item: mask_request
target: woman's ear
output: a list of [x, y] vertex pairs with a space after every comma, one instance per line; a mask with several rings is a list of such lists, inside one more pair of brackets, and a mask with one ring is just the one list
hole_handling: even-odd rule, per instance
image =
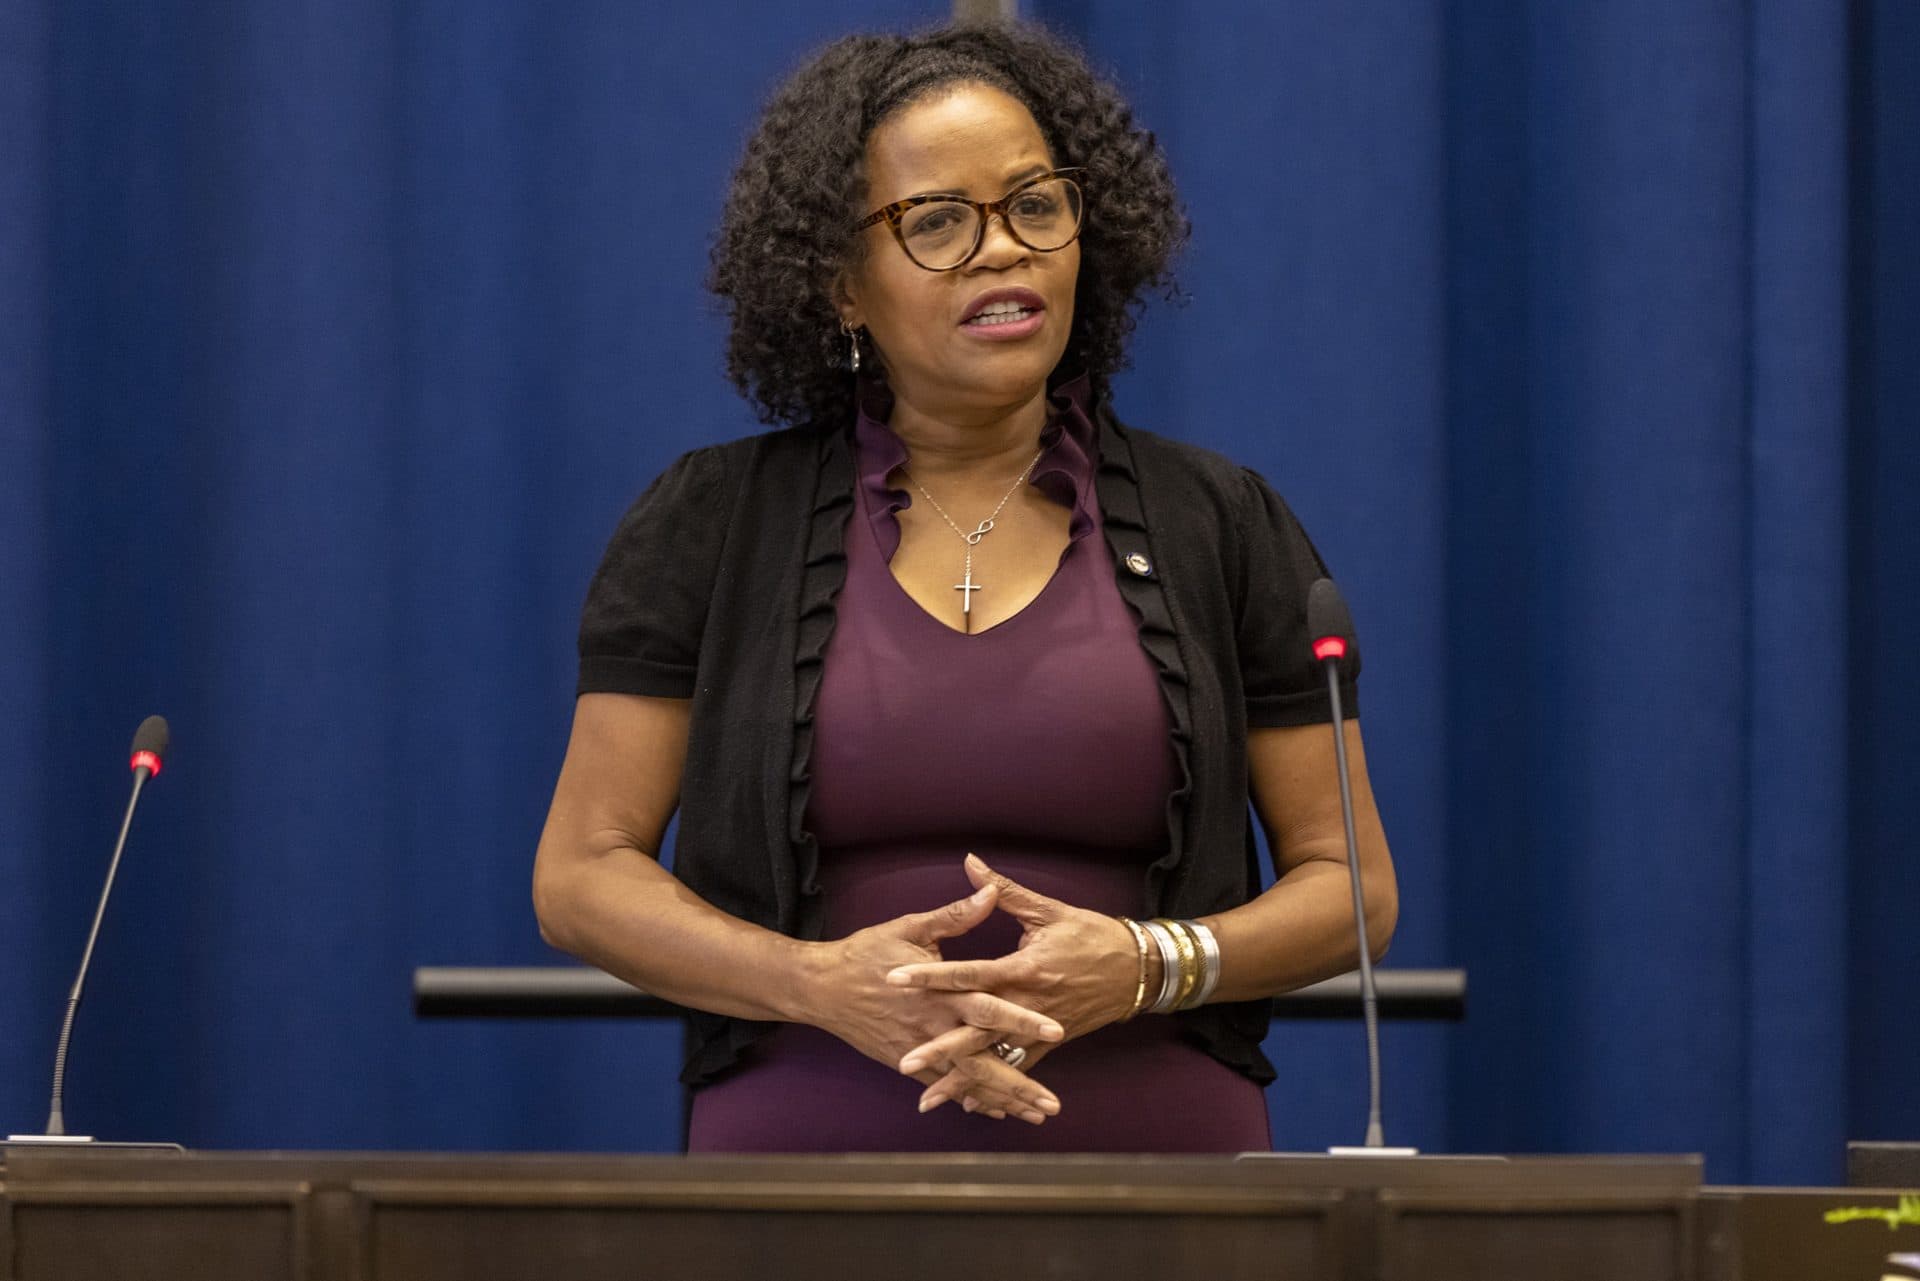
[[862, 310], [859, 305], [849, 273], [844, 268], [835, 274], [830, 286], [830, 297], [843, 325], [856, 330], [863, 326]]

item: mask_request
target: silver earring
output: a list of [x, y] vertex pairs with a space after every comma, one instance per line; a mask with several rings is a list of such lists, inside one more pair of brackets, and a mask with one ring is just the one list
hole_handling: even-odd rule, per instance
[[851, 371], [857, 374], [860, 370], [861, 362], [859, 338], [858, 331], [843, 321], [841, 327], [843, 333], [847, 335], [850, 345], [850, 363]]

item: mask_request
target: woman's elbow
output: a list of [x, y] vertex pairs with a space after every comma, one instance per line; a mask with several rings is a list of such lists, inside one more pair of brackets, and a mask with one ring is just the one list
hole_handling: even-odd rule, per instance
[[1377, 888], [1368, 885], [1364, 894], [1365, 903], [1368, 949], [1375, 964], [1383, 960], [1388, 951], [1397, 925], [1398, 911], [1397, 886], [1389, 879], [1387, 884]]
[[542, 940], [551, 947], [571, 954], [568, 901], [565, 873], [550, 859], [537, 857], [532, 880], [532, 899], [536, 923]]

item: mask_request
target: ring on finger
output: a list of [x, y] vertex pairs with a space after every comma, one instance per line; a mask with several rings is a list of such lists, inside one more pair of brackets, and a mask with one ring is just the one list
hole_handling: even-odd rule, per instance
[[1013, 1046], [1003, 1039], [995, 1042], [988, 1048], [1010, 1068], [1017, 1068], [1027, 1059], [1027, 1050], [1023, 1047]]

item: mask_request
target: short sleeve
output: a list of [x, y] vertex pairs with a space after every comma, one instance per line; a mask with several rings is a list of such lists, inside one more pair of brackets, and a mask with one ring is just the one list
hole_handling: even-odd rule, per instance
[[582, 613], [578, 639], [579, 660], [577, 694], [604, 692], [686, 698], [694, 693], [700, 648], [722, 532], [728, 521], [723, 484], [724, 470], [712, 449], [683, 454], [648, 486], [621, 519], [593, 578]]
[[[1321, 556], [1287, 505], [1255, 471], [1241, 468], [1243, 485], [1240, 530], [1243, 550], [1237, 640], [1250, 727], [1284, 727], [1328, 722], [1333, 717], [1324, 672], [1313, 654], [1307, 616], [1308, 591], [1316, 578], [1331, 577]], [[1357, 641], [1342, 664], [1342, 702], [1345, 715], [1359, 715], [1356, 681], [1361, 666]]]

